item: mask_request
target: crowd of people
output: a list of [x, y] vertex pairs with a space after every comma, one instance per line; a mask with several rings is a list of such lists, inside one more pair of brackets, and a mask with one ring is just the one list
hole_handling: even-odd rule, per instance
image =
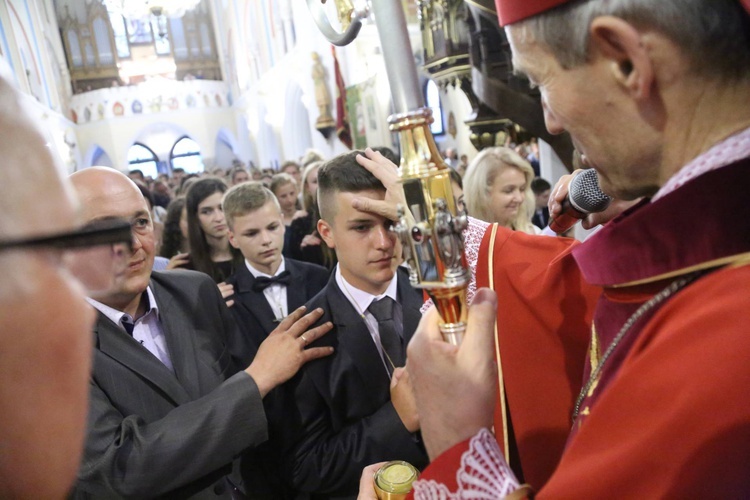
[[[170, 175], [162, 174], [157, 179], [147, 178], [137, 169], [129, 170], [129, 177], [136, 182], [149, 203], [156, 233], [157, 256], [155, 270], [182, 268], [199, 270], [211, 275], [219, 284], [231, 275], [242, 260], [240, 253], [231, 249], [227, 237], [228, 227], [221, 208], [221, 198], [228, 188], [245, 182], [256, 181], [269, 188], [279, 202], [285, 227], [283, 256], [333, 269], [337, 261], [335, 254], [318, 234], [317, 223], [320, 217], [317, 198], [317, 172], [324, 163], [321, 153], [311, 150], [299, 161], [286, 161], [279, 170], [247, 168], [238, 160], [232, 169], [186, 175], [181, 169], [175, 169]], [[465, 154], [454, 168], [450, 160], [453, 149], [446, 150], [446, 163], [450, 166], [453, 191], [459, 210], [465, 210], [475, 218], [532, 234], [540, 234], [550, 221], [546, 207], [550, 194], [550, 183], [537, 175], [538, 169], [533, 167], [534, 155], [526, 152], [535, 141], [482, 150], [470, 163]], [[396, 165], [400, 160], [388, 147], [374, 148]]]
[[549, 132], [570, 132], [585, 167], [597, 169], [602, 189], [617, 198], [612, 210], [586, 220], [603, 227], [584, 243], [537, 233], [562, 212], [572, 173], [551, 184], [536, 175], [533, 149], [487, 148], [463, 166], [446, 150], [455, 198], [471, 215], [464, 242], [473, 280], [466, 338], [459, 347], [443, 342], [435, 309], [423, 313], [424, 297], [411, 287], [393, 225], [403, 196], [393, 152], [379, 147], [323, 159], [314, 153], [266, 174], [239, 168], [203, 176], [173, 175], [149, 181], [139, 173], [92, 166], [64, 178], [17, 92], [0, 76], [0, 151], [6, 164], [0, 171], [0, 270], [0, 498], [375, 498], [372, 474], [385, 460], [407, 460], [423, 472], [412, 493], [417, 499], [530, 497], [741, 498], [750, 494], [750, 405], [744, 391], [750, 372], [744, 356], [750, 307], [750, 232], [740, 221], [750, 214], [743, 192], [750, 170], [750, 2], [743, 0], [681, 0], [656, 4], [648, 0], [497, 0], [498, 14], [512, 48], [514, 68], [539, 87]]

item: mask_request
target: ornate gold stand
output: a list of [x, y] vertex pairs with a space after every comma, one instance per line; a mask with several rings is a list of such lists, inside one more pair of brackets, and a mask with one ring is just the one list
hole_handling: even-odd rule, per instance
[[466, 326], [467, 307], [466, 292], [470, 276], [463, 249], [462, 231], [466, 228], [467, 218], [465, 212], [458, 215], [452, 191], [449, 169], [439, 154], [429, 127], [432, 121], [431, 110], [426, 107], [415, 111], [392, 115], [389, 119], [390, 130], [400, 133], [402, 155], [400, 175], [406, 198], [407, 207], [401, 209], [399, 221], [395, 228], [404, 247], [404, 257], [409, 267], [411, 284], [426, 291], [432, 299], [442, 319], [440, 328], [445, 340], [455, 345], [461, 342]]

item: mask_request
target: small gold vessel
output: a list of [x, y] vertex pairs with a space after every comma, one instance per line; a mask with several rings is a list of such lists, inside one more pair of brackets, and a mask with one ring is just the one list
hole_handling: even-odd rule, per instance
[[413, 482], [418, 478], [419, 472], [416, 468], [407, 462], [403, 461], [391, 461], [382, 466], [375, 474], [373, 483], [378, 500], [404, 500], [411, 491]]

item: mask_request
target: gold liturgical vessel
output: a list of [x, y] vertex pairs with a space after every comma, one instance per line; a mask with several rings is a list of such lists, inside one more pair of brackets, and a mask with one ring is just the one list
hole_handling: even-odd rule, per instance
[[[465, 212], [458, 213], [452, 191], [449, 168], [440, 155], [429, 127], [433, 120], [431, 110], [425, 106], [418, 79], [401, 0], [374, 0], [371, 7], [378, 31], [396, 113], [388, 118], [390, 129], [399, 133], [401, 148], [400, 182], [403, 186], [407, 206], [399, 208], [399, 221], [393, 226], [402, 244], [412, 286], [425, 290], [432, 299], [441, 317], [440, 327], [444, 340], [456, 346], [461, 342], [466, 329], [467, 307], [466, 289], [471, 278], [465, 256], [462, 233], [468, 222]], [[341, 22], [344, 32], [337, 32], [331, 25], [321, 5], [321, 0], [306, 0], [317, 26], [331, 43], [341, 46], [346, 45], [356, 38], [363, 19], [369, 15], [369, 10], [356, 10], [349, 0], [336, 0], [338, 17], [349, 18], [350, 23]]]

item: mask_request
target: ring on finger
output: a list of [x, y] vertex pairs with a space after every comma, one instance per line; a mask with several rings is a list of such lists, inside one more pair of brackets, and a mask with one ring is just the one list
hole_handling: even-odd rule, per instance
[[303, 333], [300, 337], [303, 341], [303, 345], [307, 345], [308, 342], [307, 339]]

